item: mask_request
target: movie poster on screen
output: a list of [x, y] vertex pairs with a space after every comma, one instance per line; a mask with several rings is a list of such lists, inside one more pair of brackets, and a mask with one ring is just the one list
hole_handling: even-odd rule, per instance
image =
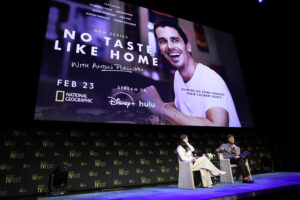
[[[110, 1], [52, 0], [49, 7], [49, 15], [44, 43], [35, 114], [35, 120], [48, 120], [117, 123], [167, 125], [218, 126], [240, 127], [245, 126], [253, 126], [236, 52], [234, 48], [234, 41], [231, 34], [216, 30], [202, 25], [153, 10], [117, 0]], [[221, 120], [215, 123], [212, 113]]]

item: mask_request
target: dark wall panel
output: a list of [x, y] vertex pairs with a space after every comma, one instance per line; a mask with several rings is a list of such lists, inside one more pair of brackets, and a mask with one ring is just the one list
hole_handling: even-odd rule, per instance
[[[176, 150], [178, 137], [182, 131], [178, 130], [141, 127], [130, 126], [125, 129], [121, 129], [101, 128], [101, 130], [93, 129], [47, 128], [37, 128], [33, 129], [25, 128], [2, 130], [0, 146], [1, 150], [0, 173], [0, 195], [5, 197], [41, 194], [48, 192], [49, 174], [57, 167], [63, 165], [67, 167], [69, 172], [68, 191], [89, 190], [166, 183], [177, 184], [178, 172], [178, 164]], [[195, 148], [198, 155], [205, 153], [213, 153], [229, 132], [236, 134], [236, 142], [243, 150], [248, 149], [251, 153], [250, 165], [253, 173], [263, 172], [261, 158], [269, 153], [268, 147], [261, 138], [248, 129], [241, 131], [237, 129], [210, 129], [196, 128], [190, 131], [185, 131], [189, 136], [191, 143]]]

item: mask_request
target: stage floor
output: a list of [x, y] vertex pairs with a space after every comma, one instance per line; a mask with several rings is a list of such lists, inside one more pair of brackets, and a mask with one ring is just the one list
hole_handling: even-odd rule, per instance
[[157, 187], [134, 189], [130, 189], [114, 191], [82, 194], [40, 198], [38, 200], [152, 200], [156, 199], [171, 200], [211, 199], [236, 199], [249, 198], [282, 190], [289, 187], [300, 187], [300, 173], [282, 172], [280, 173], [271, 173], [252, 175], [255, 182], [254, 184], [247, 184], [237, 181], [233, 184], [223, 183], [219, 185], [214, 185], [213, 189], [204, 188], [198, 187], [194, 190], [178, 189], [176, 185], [161, 186]]

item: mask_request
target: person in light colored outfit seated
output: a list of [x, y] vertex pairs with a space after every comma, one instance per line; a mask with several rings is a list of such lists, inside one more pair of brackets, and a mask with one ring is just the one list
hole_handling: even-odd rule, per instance
[[225, 174], [226, 172], [220, 170], [211, 163], [209, 159], [205, 156], [199, 157], [198, 158], [193, 156], [194, 147], [190, 144], [189, 143], [188, 136], [184, 134], [180, 135], [180, 140], [178, 144], [177, 151], [178, 156], [181, 161], [186, 162], [192, 162], [192, 169], [195, 170], [200, 170], [202, 182], [203, 187], [210, 188], [212, 188], [212, 185], [211, 176], [218, 176], [222, 174]]

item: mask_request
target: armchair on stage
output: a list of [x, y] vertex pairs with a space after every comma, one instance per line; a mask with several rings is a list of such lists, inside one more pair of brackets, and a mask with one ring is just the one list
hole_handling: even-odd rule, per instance
[[[221, 170], [226, 172], [226, 174], [220, 176], [220, 180], [221, 182], [230, 183], [234, 183], [232, 169], [233, 167], [237, 167], [237, 165], [236, 164], [232, 164], [230, 163], [230, 159], [224, 159], [223, 154], [224, 153], [218, 153], [218, 157], [220, 161], [220, 168]], [[245, 164], [249, 172], [249, 177], [252, 181], [252, 179], [251, 173], [248, 161], [248, 159], [246, 159], [245, 162]], [[242, 176], [241, 173], [237, 173], [236, 180], [239, 180], [241, 177]]]
[[178, 188], [183, 189], [195, 189], [195, 184], [194, 180], [193, 171], [201, 171], [199, 170], [193, 170], [192, 167], [192, 163], [190, 162], [184, 162], [179, 159], [178, 158], [179, 168], [178, 184]]

